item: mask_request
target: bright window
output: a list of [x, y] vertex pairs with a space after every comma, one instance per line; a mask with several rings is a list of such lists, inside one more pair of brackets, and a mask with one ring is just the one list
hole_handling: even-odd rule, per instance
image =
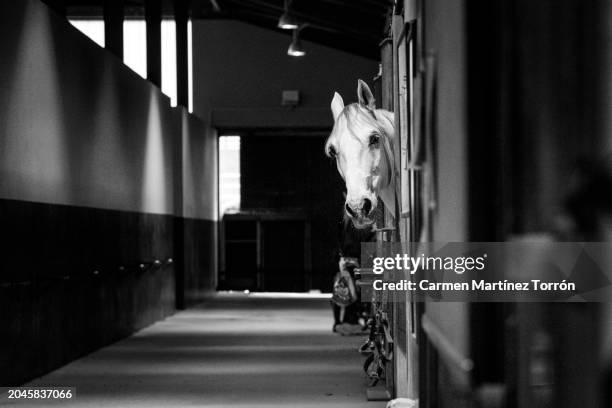
[[176, 37], [175, 22], [172, 20], [163, 20], [161, 27], [162, 79], [162, 92], [171, 98], [171, 106], [176, 106], [177, 85], [176, 78]]
[[240, 155], [240, 136], [235, 136], [221, 136], [219, 139], [219, 210], [221, 216], [228, 211], [240, 209], [241, 201], [241, 196], [240, 192], [241, 186]]
[[191, 114], [193, 111], [193, 55], [192, 24], [191, 19], [188, 22], [188, 110]]
[[146, 25], [144, 20], [125, 20], [123, 25], [124, 33], [123, 47], [124, 63], [143, 78], [147, 77], [147, 62], [146, 39]]
[[70, 23], [80, 31], [96, 43], [102, 47], [106, 46], [105, 45], [104, 22], [102, 19], [90, 20], [86, 20], [77, 19], [73, 20], [70, 20]]
[[[147, 73], [146, 60], [147, 56], [146, 43], [146, 24], [144, 19], [132, 19], [124, 21], [124, 63], [142, 77], [146, 79]], [[161, 25], [162, 90], [170, 99], [172, 106], [176, 106], [177, 85], [176, 80], [176, 32], [174, 20], [164, 19]], [[70, 23], [80, 31], [99, 45], [104, 47], [105, 43], [103, 19], [71, 19]], [[192, 24], [189, 20], [188, 25], [188, 78], [189, 112], [192, 112], [193, 101], [192, 88]]]

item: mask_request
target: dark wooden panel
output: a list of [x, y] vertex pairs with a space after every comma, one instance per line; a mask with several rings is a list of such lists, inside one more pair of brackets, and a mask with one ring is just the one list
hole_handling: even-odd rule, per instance
[[304, 291], [310, 289], [307, 285], [307, 278], [304, 262], [305, 252], [304, 254], [305, 225], [304, 221], [272, 221], [263, 223], [264, 237], [262, 271], [264, 278], [264, 291]]
[[0, 248], [0, 255], [3, 260], [0, 269], [0, 385], [16, 385], [47, 372], [107, 344], [113, 342], [173, 313], [175, 301], [174, 292], [174, 264], [167, 261], [172, 257], [172, 216], [136, 213], [6, 200], [0, 200], [0, 224], [3, 238]]
[[203, 300], [203, 298], [216, 289], [217, 283], [216, 271], [217, 269], [217, 248], [216, 244], [217, 238], [217, 223], [216, 221], [187, 218], [183, 220], [184, 226], [184, 291], [185, 307], [188, 307]]

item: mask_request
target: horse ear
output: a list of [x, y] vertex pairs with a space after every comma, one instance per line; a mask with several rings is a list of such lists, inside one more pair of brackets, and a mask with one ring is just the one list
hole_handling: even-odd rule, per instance
[[357, 90], [358, 100], [361, 105], [364, 105], [370, 109], [375, 109], [375, 100], [373, 95], [369, 87], [363, 80], [359, 79], [358, 82], [358, 88]]
[[334, 119], [335, 120], [337, 119], [344, 108], [344, 103], [342, 97], [336, 92], [335, 91], [334, 96], [331, 104], [331, 108]]

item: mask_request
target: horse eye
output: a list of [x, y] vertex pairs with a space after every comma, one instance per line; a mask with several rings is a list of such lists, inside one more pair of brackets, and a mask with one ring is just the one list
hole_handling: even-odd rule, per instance
[[332, 146], [331, 145], [328, 149], [328, 154], [331, 158], [335, 158], [337, 154], [337, 153], [334, 147]]
[[370, 147], [374, 147], [378, 146], [380, 138], [380, 135], [376, 134], [371, 134], [369, 140], [369, 145]]

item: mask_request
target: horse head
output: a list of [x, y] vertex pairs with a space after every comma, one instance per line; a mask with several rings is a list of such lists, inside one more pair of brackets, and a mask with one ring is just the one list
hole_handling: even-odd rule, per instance
[[363, 81], [359, 79], [357, 92], [358, 102], [345, 106], [341, 95], [335, 93], [331, 104], [331, 108], [335, 123], [325, 146], [326, 155], [336, 159], [337, 169], [345, 182], [347, 191], [345, 206], [345, 211], [357, 228], [366, 228], [374, 223], [373, 215], [380, 195], [386, 203], [384, 192], [394, 194], [395, 168], [394, 169], [393, 140], [394, 130], [392, 113], [375, 107], [375, 101], [369, 86]]

